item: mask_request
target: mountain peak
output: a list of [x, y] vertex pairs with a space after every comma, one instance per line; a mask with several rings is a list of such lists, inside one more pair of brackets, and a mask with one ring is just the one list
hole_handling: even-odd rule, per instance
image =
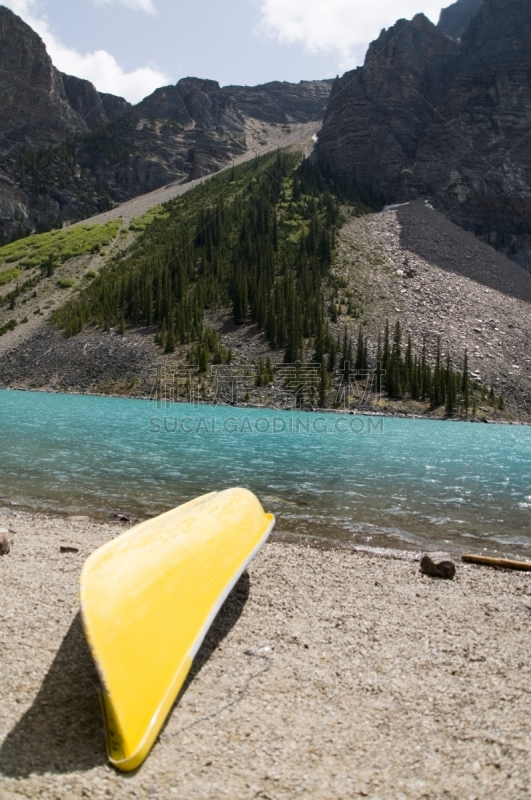
[[442, 10], [440, 16], [438, 24], [440, 30], [455, 40], [459, 40], [470, 22], [477, 13], [485, 0], [458, 0], [454, 4]]
[[0, 145], [0, 155], [5, 157], [32, 146], [37, 137], [40, 146], [55, 144], [61, 141], [67, 136], [87, 131], [87, 124], [71, 106], [67, 97], [61, 75], [53, 65], [42, 40], [34, 30], [19, 17], [4, 6], [0, 6], [0, 130], [3, 135]]

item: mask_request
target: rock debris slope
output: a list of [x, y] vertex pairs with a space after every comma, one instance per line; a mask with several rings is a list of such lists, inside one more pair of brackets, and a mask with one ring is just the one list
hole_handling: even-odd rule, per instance
[[520, 419], [531, 420], [531, 357], [528, 346], [531, 335], [531, 275], [420, 201], [415, 202], [368, 217], [350, 220], [341, 233], [337, 269], [351, 285], [361, 287], [369, 330], [374, 340], [388, 318], [392, 327], [399, 319], [405, 335], [410, 334], [418, 348], [425, 338], [430, 358], [434, 359], [439, 336], [444, 352], [449, 351], [457, 367], [462, 370], [465, 347], [468, 351], [469, 369], [472, 376], [505, 397], [509, 408], [517, 410]]

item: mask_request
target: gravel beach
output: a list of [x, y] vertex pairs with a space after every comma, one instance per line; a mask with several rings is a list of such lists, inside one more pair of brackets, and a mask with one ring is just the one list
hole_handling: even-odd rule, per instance
[[122, 775], [107, 766], [95, 671], [80, 628], [78, 612], [78, 579], [84, 559], [97, 547], [127, 528], [126, 524], [55, 518], [0, 509], [0, 527], [8, 528], [11, 552], [0, 559], [0, 674], [2, 702], [0, 725], [0, 798], [7, 800], [18, 798], [230, 798], [276, 800], [292, 798], [399, 800], [418, 798], [524, 800], [530, 797], [531, 773], [531, 575], [459, 564], [455, 581], [434, 580], [420, 574], [417, 554], [318, 548], [289, 543], [277, 534], [251, 565], [221, 611], [198, 656], [191, 675], [149, 758], [136, 774]]

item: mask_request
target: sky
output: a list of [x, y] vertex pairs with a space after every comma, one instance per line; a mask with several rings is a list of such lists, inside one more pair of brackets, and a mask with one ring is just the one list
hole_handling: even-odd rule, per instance
[[135, 104], [160, 86], [176, 83], [182, 77], [193, 76], [217, 80], [221, 84], [254, 85], [274, 80], [299, 81], [334, 77], [362, 63], [369, 42], [400, 18], [411, 18], [420, 11], [437, 23], [441, 8], [451, 4], [452, 0], [285, 0], [74, 0], [0, 0], [26, 21], [43, 39], [55, 65], [62, 71], [92, 81], [99, 91], [121, 95]]

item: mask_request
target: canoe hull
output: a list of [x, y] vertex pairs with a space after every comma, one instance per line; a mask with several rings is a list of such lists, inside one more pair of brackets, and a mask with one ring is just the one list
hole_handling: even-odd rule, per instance
[[203, 496], [152, 520], [142, 523], [104, 546], [90, 556], [83, 568], [80, 595], [83, 626], [102, 684], [102, 703], [109, 759], [121, 771], [135, 770], [148, 754], [184, 682], [204, 638], [222, 605], [240, 577], [267, 539], [274, 525], [274, 517], [265, 514], [256, 496], [244, 489], [232, 489]]

